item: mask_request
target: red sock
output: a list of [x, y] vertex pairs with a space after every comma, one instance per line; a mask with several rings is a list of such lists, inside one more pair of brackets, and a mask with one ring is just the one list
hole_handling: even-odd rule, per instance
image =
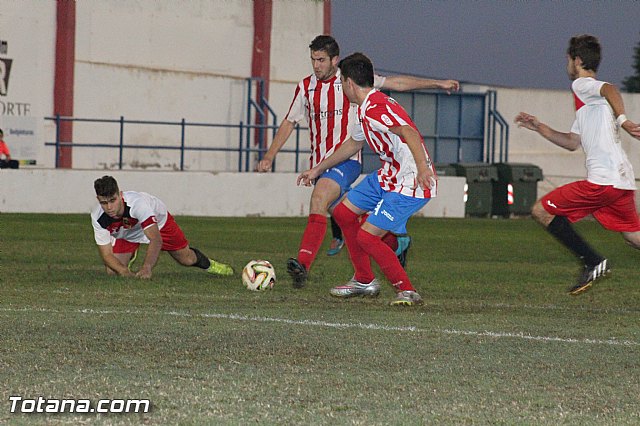
[[391, 248], [394, 252], [394, 254], [398, 247], [398, 243], [397, 236], [391, 232], [387, 232], [382, 238], [383, 243], [384, 243]]
[[369, 256], [358, 243], [357, 238], [358, 232], [360, 228], [359, 216], [348, 208], [342, 202], [334, 208], [333, 215], [343, 232], [344, 239], [355, 271], [354, 278], [361, 283], [370, 283], [375, 277], [371, 268], [371, 264]]
[[322, 244], [326, 232], [327, 224], [326, 216], [317, 214], [310, 214], [308, 220], [299, 248], [297, 260], [309, 271], [310, 268]]
[[381, 238], [360, 229], [357, 235], [357, 238], [360, 245], [374, 260], [379, 266], [385, 276], [391, 284], [395, 287], [397, 291], [401, 291], [410, 290], [415, 291], [406, 272], [402, 267], [393, 250], [382, 241]]
[[[395, 252], [395, 251], [398, 247], [398, 243], [396, 235], [390, 232], [389, 232], [382, 237], [382, 241], [387, 245]], [[369, 213], [367, 213], [361, 216], [360, 215], [359, 221], [360, 225], [364, 224], [369, 216]]]

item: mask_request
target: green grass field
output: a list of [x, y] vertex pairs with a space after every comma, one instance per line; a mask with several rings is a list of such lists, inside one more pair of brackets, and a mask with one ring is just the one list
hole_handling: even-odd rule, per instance
[[[579, 270], [573, 257], [529, 219], [512, 220], [412, 219], [409, 228], [414, 240], [406, 269], [426, 304], [416, 308], [387, 307], [394, 294], [388, 283], [378, 299], [333, 300], [327, 290], [349, 279], [352, 272], [346, 251], [331, 259], [325, 255], [328, 236], [305, 289], [294, 290], [283, 264], [295, 253], [306, 219], [177, 217], [192, 245], [240, 270], [249, 259], [267, 258], [275, 265], [278, 279], [273, 291], [257, 293], [244, 289], [238, 276], [218, 279], [197, 269], [181, 267], [164, 253], [150, 281], [105, 276], [95, 245], [88, 215], [0, 214], [0, 338], [0, 424], [289, 424], [411, 425], [416, 424], [640, 424], [640, 318], [639, 253], [626, 246], [619, 235], [602, 230], [596, 222], [583, 222], [577, 229], [612, 262], [613, 273], [583, 296], [571, 297], [566, 292]], [[10, 395], [24, 398], [149, 399], [153, 409], [147, 414], [11, 414]]]

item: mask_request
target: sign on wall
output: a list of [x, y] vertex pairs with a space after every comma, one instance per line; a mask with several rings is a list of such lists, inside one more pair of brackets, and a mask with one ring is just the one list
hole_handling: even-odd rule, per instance
[[11, 45], [9, 40], [0, 40], [0, 127], [4, 133], [4, 140], [8, 146], [12, 157], [24, 164], [35, 164], [38, 152], [38, 140], [37, 136], [38, 122], [36, 118], [31, 115], [31, 104], [25, 94], [20, 92], [19, 87], [24, 85], [31, 77], [32, 71], [22, 72], [34, 64], [21, 63], [26, 56], [16, 58], [12, 57]]

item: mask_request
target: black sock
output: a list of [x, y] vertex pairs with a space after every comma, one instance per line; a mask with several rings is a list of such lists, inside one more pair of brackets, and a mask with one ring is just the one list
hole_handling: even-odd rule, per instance
[[332, 215], [331, 217], [331, 221], [332, 235], [334, 239], [338, 239], [342, 240], [343, 238], [342, 232], [341, 229], [337, 223], [334, 219]]
[[604, 258], [592, 249], [573, 228], [566, 217], [562, 216], [555, 216], [547, 228], [547, 231], [560, 241], [561, 243], [577, 256], [582, 259], [587, 266], [594, 266], [600, 263]]
[[191, 247], [191, 249], [196, 255], [196, 261], [192, 266], [198, 267], [202, 269], [208, 269], [210, 266], [210, 261], [208, 257], [204, 255], [201, 251], [196, 248]]

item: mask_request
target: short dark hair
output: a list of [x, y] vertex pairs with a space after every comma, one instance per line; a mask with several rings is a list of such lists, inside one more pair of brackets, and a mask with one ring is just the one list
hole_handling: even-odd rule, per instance
[[374, 69], [371, 60], [365, 55], [359, 52], [356, 52], [341, 60], [338, 65], [342, 75], [345, 79], [350, 77], [359, 87], [373, 87], [374, 83]]
[[94, 181], [94, 188], [97, 196], [109, 197], [120, 192], [117, 182], [112, 176], [104, 176]]
[[340, 54], [339, 46], [336, 40], [332, 36], [326, 35], [319, 35], [313, 39], [309, 46], [311, 51], [326, 51], [329, 57], [332, 58]]
[[3, 135], [3, 131], [0, 127], [0, 135]]
[[575, 36], [570, 39], [567, 53], [571, 59], [575, 59], [576, 57], [580, 57], [582, 61], [582, 67], [587, 70], [597, 71], [601, 58], [601, 45], [596, 37], [588, 34], [581, 35]]

